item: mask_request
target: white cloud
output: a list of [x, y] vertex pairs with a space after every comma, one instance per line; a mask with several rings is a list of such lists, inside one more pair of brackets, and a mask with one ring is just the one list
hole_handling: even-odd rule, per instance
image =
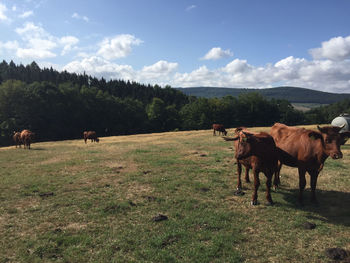
[[42, 49], [27, 48], [27, 49], [22, 48], [18, 48], [16, 54], [16, 56], [20, 58], [31, 59], [38, 59], [51, 58], [56, 57], [56, 54], [48, 50]]
[[0, 50], [3, 49], [5, 49], [11, 51], [16, 50], [19, 46], [19, 45], [17, 41], [13, 41], [1, 42], [0, 40]]
[[339, 60], [337, 61], [346, 59], [350, 57], [350, 36], [346, 36], [348, 37], [339, 37], [331, 38], [330, 40], [323, 42], [322, 43], [321, 47], [319, 48], [310, 49], [310, 53], [314, 59], [322, 59]]
[[73, 12], [72, 18], [74, 18], [80, 20], [84, 20], [85, 22], [89, 22], [89, 18], [86, 16], [79, 15], [79, 14], [75, 12], [74, 14]]
[[220, 78], [221, 80], [220, 72], [216, 70], [209, 70], [206, 66], [202, 66], [197, 69], [189, 73], [176, 73], [174, 79], [173, 83], [171, 83], [171, 85], [179, 87], [204, 86], [216, 86], [214, 87], [221, 86]]
[[143, 73], [147, 75], [157, 76], [166, 75], [176, 70], [178, 66], [178, 63], [167, 62], [167, 61], [162, 60], [150, 66], [147, 66], [143, 67], [142, 72]]
[[83, 58], [81, 61], [75, 60], [66, 65], [63, 69], [69, 71], [67, 72], [72, 72], [81, 73], [85, 72], [90, 75], [98, 77], [103, 77], [107, 79], [117, 79], [134, 80], [135, 78], [134, 71], [131, 66], [127, 65], [120, 65], [113, 63], [109, 62], [109, 61], [96, 56], [92, 56], [87, 58]]
[[22, 28], [16, 28], [16, 33], [20, 35], [23, 38], [27, 40], [34, 38], [45, 38], [49, 37], [49, 34], [40, 26], [35, 25], [33, 22], [26, 22]]
[[8, 18], [5, 13], [7, 12], [7, 8], [4, 4], [0, 3], [0, 21], [4, 21], [8, 20]]
[[25, 12], [24, 12], [20, 15], [18, 16], [21, 18], [28, 18], [30, 16], [34, 15], [33, 11], [27, 11]]
[[187, 7], [186, 8], [185, 10], [188, 12], [191, 11], [191, 10], [196, 8], [198, 6], [194, 5], [191, 5]]
[[225, 72], [234, 74], [247, 72], [249, 70], [253, 67], [249, 65], [246, 60], [243, 60], [235, 59], [224, 67], [223, 70]]
[[215, 60], [223, 58], [225, 58], [233, 56], [233, 54], [229, 49], [225, 50], [223, 50], [219, 47], [215, 47], [208, 51], [208, 53], [201, 59], [204, 60]]
[[66, 37], [62, 37], [59, 42], [64, 46], [62, 51], [61, 54], [61, 55], [65, 55], [67, 53], [72, 50], [73, 46], [74, 46], [79, 43], [79, 39], [73, 36], [64, 36]]
[[139, 45], [143, 42], [142, 40], [135, 38], [135, 36], [128, 34], [121, 34], [123, 35], [118, 35], [112, 38], [105, 38], [99, 45], [100, 47], [97, 53], [99, 55], [106, 59], [111, 60], [128, 56], [132, 51], [132, 46]]
[[23, 42], [22, 47], [18, 46], [18, 49], [16, 53], [17, 57], [21, 58], [34, 59], [39, 59], [52, 58], [57, 56], [55, 49], [62, 48], [61, 55], [65, 55], [66, 54], [73, 49], [75, 45], [79, 42], [79, 39], [73, 36], [65, 36], [60, 38], [53, 36], [44, 30], [40, 25], [36, 25], [32, 22], [27, 22], [21, 27], [15, 29], [16, 33], [21, 37]]

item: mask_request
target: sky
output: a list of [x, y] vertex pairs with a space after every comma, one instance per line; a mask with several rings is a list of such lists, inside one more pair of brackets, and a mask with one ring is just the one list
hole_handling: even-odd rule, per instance
[[292, 86], [339, 93], [350, 93], [350, 0], [172, 0], [20, 0], [0, 0], [0, 60], [26, 65], [34, 61], [42, 68], [52, 67], [56, 70], [87, 74], [98, 78], [130, 80], [143, 84], [178, 87], [194, 87], [203, 86], [237, 88], [268, 88], [280, 86]]

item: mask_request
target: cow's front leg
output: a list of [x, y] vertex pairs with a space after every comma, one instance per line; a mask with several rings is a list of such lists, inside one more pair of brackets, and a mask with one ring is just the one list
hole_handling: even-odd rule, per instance
[[306, 182], [305, 176], [306, 170], [303, 168], [298, 167], [299, 177], [299, 201], [300, 205], [303, 205], [303, 192], [305, 188]]
[[311, 193], [311, 202], [315, 204], [319, 204], [318, 203], [316, 196], [316, 192], [315, 194], [317, 182], [318, 177], [318, 173], [317, 171], [313, 171], [308, 173], [310, 173], [310, 177]]

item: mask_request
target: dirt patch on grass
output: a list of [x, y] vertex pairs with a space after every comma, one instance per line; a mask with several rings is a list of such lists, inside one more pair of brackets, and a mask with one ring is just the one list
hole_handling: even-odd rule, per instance
[[40, 206], [40, 200], [36, 197], [31, 197], [33, 198], [23, 199], [21, 200], [16, 202], [16, 205], [13, 207], [21, 211], [24, 211], [30, 209], [36, 208]]
[[61, 229], [66, 230], [66, 229], [69, 230], [79, 230], [84, 229], [88, 226], [87, 225], [86, 223], [81, 223], [73, 222], [75, 223], [70, 223], [67, 225], [63, 227], [61, 227]]
[[144, 199], [144, 196], [148, 196], [155, 190], [150, 185], [144, 184], [137, 182], [131, 182], [127, 187], [127, 189], [126, 198], [130, 200], [139, 200]]

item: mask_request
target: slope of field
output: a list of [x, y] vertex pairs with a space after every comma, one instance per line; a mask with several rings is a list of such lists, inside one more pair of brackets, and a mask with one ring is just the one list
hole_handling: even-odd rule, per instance
[[292, 103], [302, 103], [325, 104], [329, 104], [337, 102], [342, 100], [346, 98], [350, 98], [350, 93], [345, 93], [341, 94], [324, 92], [304, 88], [290, 87], [280, 87], [264, 89], [254, 89], [232, 88], [206, 87], [194, 87], [192, 88], [177, 88], [181, 91], [187, 95], [210, 98], [215, 97], [221, 97], [231, 95], [236, 97], [240, 94], [252, 92], [257, 92], [266, 97], [267, 98], [284, 99], [289, 101]]
[[[12, 147], [0, 148], [0, 262], [328, 262], [325, 252], [326, 248], [339, 247], [350, 250], [350, 215], [349, 211], [350, 195], [350, 145], [343, 146], [344, 158], [337, 161], [328, 159], [318, 181], [318, 196], [320, 205], [315, 208], [309, 201], [310, 191], [305, 192], [306, 205], [302, 207], [297, 206], [297, 169], [282, 167], [281, 188], [271, 194], [276, 206], [265, 206], [265, 177], [260, 174], [261, 184], [259, 191], [260, 206], [250, 206], [253, 184], [243, 183], [245, 196], [234, 196], [236, 184], [236, 166], [233, 159], [232, 143], [223, 141], [219, 136], [212, 136], [210, 129], [202, 131], [178, 132], [101, 138], [100, 143], [84, 144], [83, 140], [76, 140], [57, 142], [33, 143], [31, 151]], [[317, 228], [306, 230], [303, 226], [305, 222], [315, 223]], [[267, 128], [254, 128], [255, 132]], [[159, 214], [166, 215], [167, 219], [160, 217]]]

